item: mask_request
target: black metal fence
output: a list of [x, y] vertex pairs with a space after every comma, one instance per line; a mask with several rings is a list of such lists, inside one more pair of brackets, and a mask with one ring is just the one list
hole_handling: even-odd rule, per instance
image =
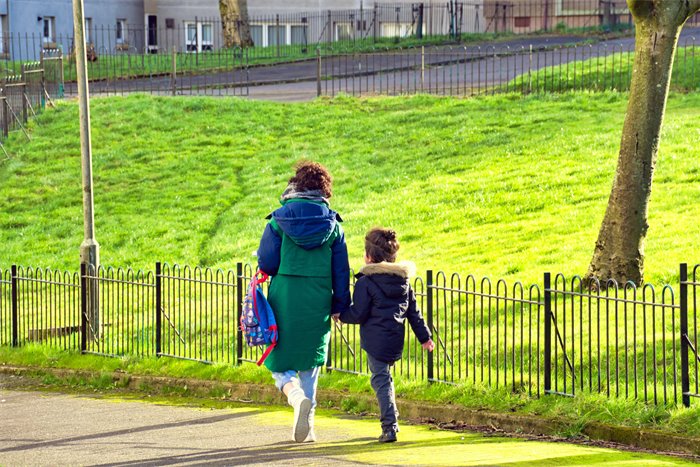
[[[340, 93], [355, 96], [429, 94], [456, 96], [470, 96], [508, 92], [525, 93], [552, 93], [572, 91], [625, 91], [629, 89], [634, 61], [634, 43], [629, 41], [619, 45], [598, 44], [560, 45], [553, 47], [520, 46], [515, 48], [504, 46], [477, 47], [470, 46], [423, 47], [401, 50], [386, 50], [376, 53], [359, 53], [318, 59], [318, 95], [336, 96]], [[686, 91], [700, 91], [700, 38], [688, 37], [680, 41], [674, 66], [672, 86], [675, 90]]]
[[[632, 26], [625, 0], [534, 0], [520, 3], [488, 0], [484, 2], [451, 2], [400, 4], [379, 3], [368, 9], [249, 16], [254, 48], [225, 47], [223, 39], [223, 25], [219, 19], [198, 18], [161, 28], [138, 26], [88, 26], [88, 72], [91, 94], [123, 94], [142, 92], [164, 95], [250, 95], [249, 85], [283, 82], [316, 81], [317, 95], [393, 95], [423, 93], [464, 96], [501, 92], [560, 92], [570, 90], [627, 90], [633, 57], [633, 40], [622, 41], [617, 45], [592, 45], [571, 37], [550, 38], [544, 46], [528, 46], [514, 38], [510, 46], [463, 46], [458, 43], [465, 33], [483, 34], [491, 32], [526, 33], [550, 29], [565, 33], [570, 29]], [[46, 38], [41, 35], [15, 32], [3, 36], [5, 82], [11, 87], [25, 80], [24, 71], [40, 61], [50, 96], [77, 95], [76, 72], [71, 35]], [[697, 38], [685, 36], [679, 45], [674, 81], [681, 90], [698, 90], [700, 70]], [[271, 69], [263, 66], [282, 61], [294, 62]], [[696, 15], [686, 26], [700, 26], [700, 15]], [[16, 121], [8, 111], [10, 125]]]
[[[514, 283], [428, 271], [425, 278], [414, 279], [413, 286], [436, 345], [435, 352], [425, 353], [408, 329], [403, 357], [393, 370], [408, 379], [498, 387], [535, 397], [545, 394], [573, 396], [579, 393], [599, 393], [611, 397], [634, 398], [653, 404], [690, 405], [690, 397], [699, 397], [698, 313], [700, 294], [700, 264], [690, 272], [684, 263], [680, 266], [679, 297], [669, 285], [657, 290], [651, 285], [601, 283], [546, 273], [542, 285]], [[238, 264], [236, 272], [156, 264], [154, 273], [102, 267], [95, 271], [82, 266], [80, 274], [12, 266], [10, 270], [0, 271], [0, 346], [22, 346], [30, 343], [109, 356], [132, 355], [166, 357], [233, 364], [257, 361], [262, 350], [245, 346], [238, 325], [243, 297], [253, 272], [251, 265]], [[356, 326], [333, 325], [327, 370], [365, 374], [368, 370]]]

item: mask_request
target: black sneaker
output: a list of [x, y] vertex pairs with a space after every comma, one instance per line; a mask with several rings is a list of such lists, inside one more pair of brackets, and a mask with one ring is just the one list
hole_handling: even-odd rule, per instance
[[396, 431], [392, 430], [386, 430], [382, 432], [382, 435], [377, 439], [381, 443], [385, 443], [396, 442], [397, 438]]

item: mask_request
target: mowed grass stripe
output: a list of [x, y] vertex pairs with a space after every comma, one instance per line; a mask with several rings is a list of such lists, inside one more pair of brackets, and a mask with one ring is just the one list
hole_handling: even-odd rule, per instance
[[[429, 268], [529, 282], [541, 281], [543, 271], [584, 274], [589, 262], [614, 175], [627, 95], [615, 93], [577, 93], [542, 97], [499, 96], [465, 100], [421, 96], [361, 100], [342, 98], [299, 104], [281, 104], [232, 99], [199, 98], [119, 97], [92, 100], [92, 114], [96, 227], [103, 264], [152, 269], [154, 261], [229, 268], [239, 261], [251, 261], [268, 213], [273, 210], [296, 161], [309, 158], [327, 165], [335, 177], [333, 207], [343, 214], [352, 266], [361, 266], [364, 232], [375, 224], [396, 228], [402, 243], [401, 258], [416, 261], [419, 272]], [[0, 167], [0, 265], [18, 264], [76, 269], [82, 234], [82, 205], [77, 105], [65, 101], [31, 124], [32, 143], [15, 133], [6, 146], [14, 158]], [[650, 228], [646, 244], [646, 279], [656, 283], [676, 279], [679, 261], [696, 262], [700, 231], [694, 221], [700, 215], [696, 183], [700, 178], [696, 155], [700, 94], [673, 95], [669, 101], [649, 211]]]

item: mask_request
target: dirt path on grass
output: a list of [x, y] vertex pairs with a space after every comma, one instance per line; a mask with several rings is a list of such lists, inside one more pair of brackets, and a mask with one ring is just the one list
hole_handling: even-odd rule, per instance
[[318, 443], [300, 445], [289, 440], [291, 409], [231, 403], [217, 404], [177, 405], [178, 399], [156, 401], [147, 397], [126, 399], [113, 396], [82, 396], [5, 389], [0, 378], [0, 465], [83, 465], [120, 466], [143, 465], [254, 465], [259, 464], [314, 465], [543, 465], [623, 463], [632, 462], [647, 465], [690, 465], [684, 460], [596, 447], [489, 436], [477, 433], [445, 431], [423, 426], [402, 425], [398, 443], [382, 446], [375, 441], [380, 426], [374, 418], [359, 418], [328, 410], [320, 410], [316, 422]]

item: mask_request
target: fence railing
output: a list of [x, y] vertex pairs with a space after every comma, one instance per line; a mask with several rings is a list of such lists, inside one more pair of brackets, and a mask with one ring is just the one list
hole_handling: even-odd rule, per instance
[[[26, 129], [26, 125], [30, 118], [36, 116], [52, 98], [63, 97], [63, 88], [61, 72], [62, 68], [62, 55], [48, 52], [41, 55], [41, 60], [34, 62], [26, 62], [19, 64], [17, 72], [0, 74], [0, 139], [5, 138], [13, 131], [22, 131], [28, 140], [29, 134]], [[10, 157], [5, 150], [0, 143], [0, 161]]]
[[[250, 94], [250, 86], [284, 82], [310, 82], [306, 93], [312, 98], [314, 92], [311, 83], [315, 81], [316, 95], [334, 96], [341, 94], [357, 96], [426, 94], [468, 96], [509, 92], [524, 93], [557, 93], [571, 91], [625, 91], [629, 89], [634, 59], [634, 41], [592, 44], [573, 44], [563, 41], [521, 46], [517, 41], [506, 45], [480, 46], [459, 45], [419, 46], [407, 48], [385, 47], [377, 43], [362, 51], [349, 53], [335, 44], [332, 48], [315, 48], [302, 57], [308, 59], [278, 67], [252, 66], [260, 61], [255, 48], [222, 48], [196, 53], [174, 49], [167, 52], [135, 54], [124, 52], [87, 63], [91, 94], [120, 95], [141, 92], [163, 95], [225, 95], [246, 96]], [[40, 80], [36, 67], [40, 64], [46, 96], [53, 98], [77, 94], [74, 57], [62, 55], [61, 49], [43, 49], [40, 62], [7, 62], [4, 80], [9, 107], [0, 109], [2, 120], [11, 129], [20, 130], [19, 122], [43, 103], [43, 97], [25, 87], [31, 83], [38, 90]], [[680, 41], [674, 65], [672, 87], [683, 92], [700, 90], [700, 38], [686, 35]]]
[[[412, 285], [436, 345], [435, 352], [425, 353], [407, 328], [404, 356], [394, 367], [394, 372], [410, 379], [449, 383], [467, 383], [509, 390], [535, 397], [545, 394], [572, 396], [582, 393], [600, 393], [612, 398], [631, 398], [654, 404], [690, 406], [690, 397], [699, 397], [698, 313], [700, 294], [700, 264], [691, 270], [681, 264], [677, 296], [669, 284], [657, 291], [652, 285], [602, 283], [546, 273], [542, 284], [520, 284], [430, 271]], [[75, 273], [12, 266], [9, 270], [0, 270], [0, 346], [23, 346], [29, 343], [108, 356], [132, 355], [168, 357], [207, 362], [238, 364], [257, 361], [262, 350], [245, 346], [238, 326], [243, 298], [253, 272], [252, 266], [239, 263], [235, 272], [157, 263], [154, 272], [107, 268], [90, 269], [85, 266]], [[333, 324], [327, 370], [367, 374], [367, 362], [360, 345], [358, 326]]]
[[[509, 92], [528, 94], [556, 93], [572, 91], [629, 91], [634, 58], [634, 43], [624, 45], [590, 44], [535, 48], [526, 46], [514, 48], [503, 46], [478, 47], [474, 46], [421, 47], [402, 50], [386, 50], [375, 53], [358, 53], [318, 59], [318, 94], [330, 96], [341, 94], [356, 96], [430, 94], [456, 96], [471, 96]], [[674, 64], [672, 88], [682, 91], [696, 91], [700, 89], [700, 38], [688, 37], [680, 41]]]

